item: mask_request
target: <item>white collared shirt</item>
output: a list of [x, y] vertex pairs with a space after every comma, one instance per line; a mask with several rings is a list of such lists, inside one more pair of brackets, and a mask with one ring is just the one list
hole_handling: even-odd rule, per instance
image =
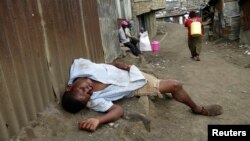
[[129, 97], [134, 91], [144, 86], [147, 82], [140, 70], [135, 66], [133, 65], [131, 66], [129, 71], [123, 70], [120, 69], [112, 65], [106, 64], [99, 64], [92, 62], [89, 60], [81, 58], [77, 59], [75, 59], [71, 67], [70, 72], [70, 79], [68, 83], [68, 84], [72, 84], [74, 80], [75, 79], [79, 77], [87, 77], [93, 80], [95, 80], [101, 82], [105, 84], [109, 84], [109, 86], [103, 90], [96, 92], [93, 93], [91, 97], [89, 102], [87, 103], [87, 107], [96, 111], [103, 112], [107, 111], [113, 104], [112, 101], [115, 101], [125, 97]]

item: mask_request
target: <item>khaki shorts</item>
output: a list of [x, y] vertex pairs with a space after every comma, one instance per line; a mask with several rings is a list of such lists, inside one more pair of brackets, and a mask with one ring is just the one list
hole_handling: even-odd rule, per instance
[[161, 95], [159, 91], [159, 84], [160, 80], [153, 76], [142, 72], [143, 76], [147, 79], [147, 84], [146, 84], [141, 88], [134, 92], [133, 96], [157, 96]]

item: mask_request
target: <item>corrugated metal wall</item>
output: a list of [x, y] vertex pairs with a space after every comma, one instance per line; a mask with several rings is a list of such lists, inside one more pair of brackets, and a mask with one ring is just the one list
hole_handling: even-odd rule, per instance
[[97, 62], [104, 62], [104, 56], [101, 41], [97, 8], [97, 2], [94, 0], [74, 0], [70, 1], [62, 0], [1, 0], [0, 3], [0, 88], [0, 140], [7, 140], [12, 136], [19, 132], [20, 128], [26, 125], [37, 117], [37, 113], [42, 111], [48, 106], [50, 102], [58, 102], [62, 93], [68, 77], [69, 67], [74, 58], [82, 57], [91, 59]]
[[102, 43], [104, 50], [105, 58], [105, 62], [111, 62], [115, 59], [121, 54], [121, 50], [118, 35], [118, 28], [117, 24], [118, 14], [116, 4], [114, 1], [115, 0], [98, 0], [98, 9], [100, 25], [100, 30], [102, 31], [101, 33]]
[[242, 22], [243, 26], [243, 30], [250, 30], [250, 11], [249, 6], [250, 8], [250, 2], [249, 1], [245, 1], [245, 3], [241, 6], [243, 14], [242, 18], [243, 24]]

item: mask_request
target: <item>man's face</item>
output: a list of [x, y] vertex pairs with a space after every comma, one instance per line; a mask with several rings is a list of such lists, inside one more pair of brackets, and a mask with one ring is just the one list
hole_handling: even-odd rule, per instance
[[84, 103], [87, 103], [89, 101], [91, 94], [92, 96], [93, 90], [92, 92], [93, 88], [93, 83], [90, 79], [86, 78], [79, 78], [72, 84], [73, 85], [69, 87], [69, 91], [73, 93], [74, 95], [75, 93], [75, 98]]

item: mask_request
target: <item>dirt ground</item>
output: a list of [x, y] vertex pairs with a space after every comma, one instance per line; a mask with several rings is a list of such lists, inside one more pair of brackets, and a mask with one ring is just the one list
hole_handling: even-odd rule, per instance
[[148, 101], [142, 98], [133, 97], [135, 98], [126, 99], [116, 102], [124, 107], [126, 113], [139, 112], [145, 114], [151, 121], [151, 131], [149, 132], [145, 129], [142, 121], [138, 120], [130, 120], [122, 118], [115, 122], [101, 126], [96, 132], [92, 133], [78, 130], [77, 124], [79, 120], [89, 117], [101, 115], [86, 109], [75, 115], [64, 112], [59, 105], [52, 105], [44, 112], [39, 115], [38, 120], [34, 121], [27, 127], [22, 130], [12, 141], [153, 141], [151, 140], [160, 141], [207, 141], [207, 126], [210, 124], [250, 124], [250, 67], [250, 55], [244, 54], [249, 48], [240, 46], [237, 42], [232, 42], [222, 39], [217, 39], [213, 41], [209, 41], [204, 37], [201, 57], [201, 61], [197, 62], [190, 59], [190, 54], [187, 45], [186, 30], [182, 25], [172, 24], [161, 25], [161, 33], [156, 39], [160, 41], [161, 49], [157, 55], [150, 52], [144, 52], [145, 61], [141, 61], [128, 55], [118, 60], [120, 61], [136, 65], [144, 71], [163, 79], [176, 79], [182, 82], [184, 88], [196, 102], [203, 105], [212, 104], [219, 104], [223, 106], [224, 112], [221, 116], [210, 117], [195, 115], [190, 112], [189, 108], [184, 105], [173, 100], [169, 94], [161, 98], [154, 98], [150, 97]]

